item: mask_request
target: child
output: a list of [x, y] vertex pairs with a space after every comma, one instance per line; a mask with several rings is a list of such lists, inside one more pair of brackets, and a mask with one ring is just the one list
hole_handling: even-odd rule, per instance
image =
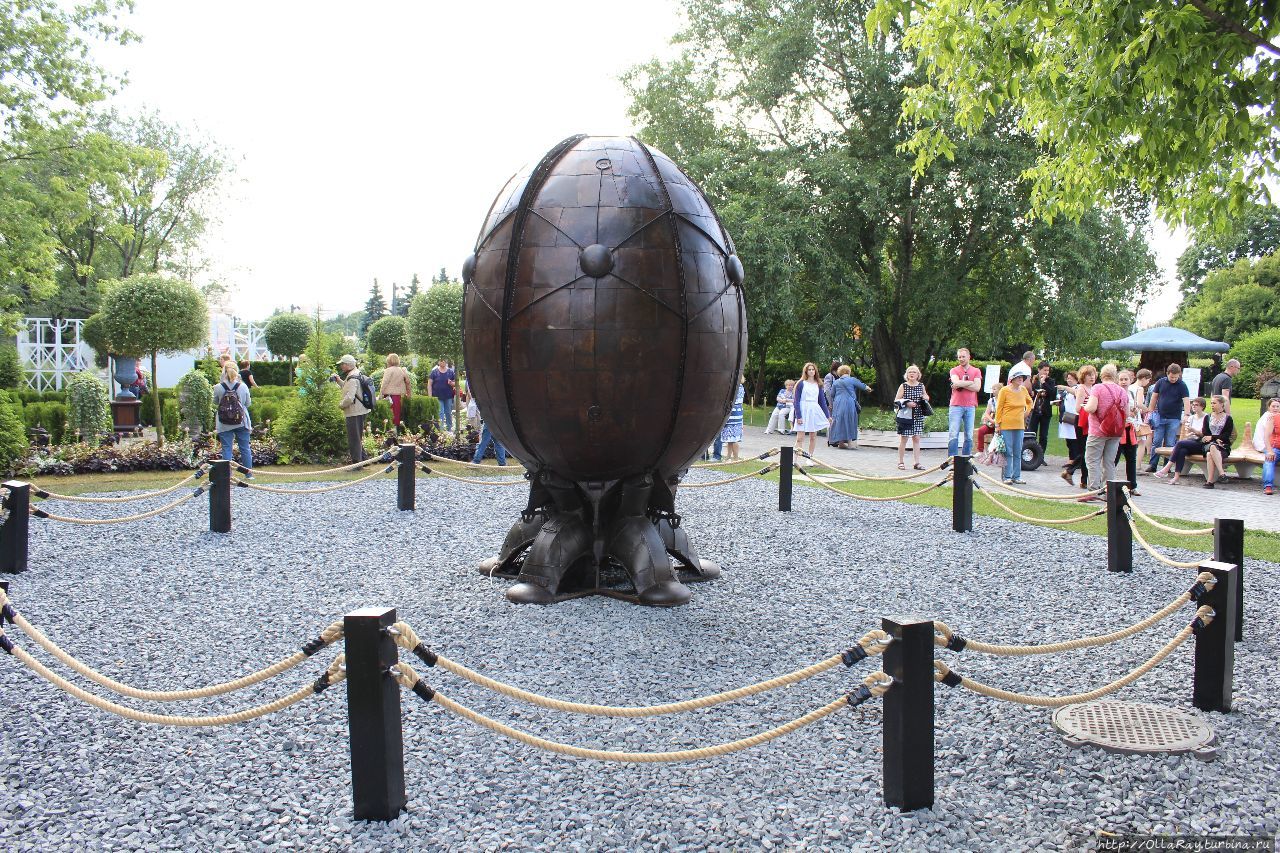
[[784, 387], [777, 392], [775, 408], [771, 414], [765, 433], [770, 434], [776, 431], [784, 435], [791, 435], [791, 421], [793, 413], [795, 379], [787, 379]]

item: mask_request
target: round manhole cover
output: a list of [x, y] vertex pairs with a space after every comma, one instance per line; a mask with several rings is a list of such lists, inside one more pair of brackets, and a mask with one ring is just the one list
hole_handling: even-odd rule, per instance
[[1065, 706], [1053, 712], [1053, 724], [1070, 746], [1092, 744], [1110, 751], [1129, 753], [1176, 753], [1191, 752], [1201, 759], [1210, 760], [1216, 756], [1216, 735], [1212, 728], [1197, 716], [1175, 709], [1143, 703], [1117, 701], [1097, 701]]

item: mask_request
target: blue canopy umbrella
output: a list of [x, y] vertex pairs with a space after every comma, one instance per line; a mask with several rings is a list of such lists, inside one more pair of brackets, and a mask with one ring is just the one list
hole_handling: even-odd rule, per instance
[[1184, 352], [1227, 352], [1230, 348], [1227, 343], [1207, 340], [1190, 332], [1172, 327], [1155, 327], [1138, 332], [1124, 339], [1101, 342], [1101, 348], [1105, 350]]

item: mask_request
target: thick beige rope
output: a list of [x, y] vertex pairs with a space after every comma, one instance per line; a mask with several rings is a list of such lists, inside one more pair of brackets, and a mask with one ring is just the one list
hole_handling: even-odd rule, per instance
[[[1078, 500], [1082, 493], [1061, 494], [1038, 492], [1021, 489], [990, 476], [974, 467], [973, 473], [977, 476], [1002, 489], [1023, 496], [1047, 500], [1068, 501]], [[1088, 491], [1082, 494], [1095, 495], [1100, 494], [1106, 489], [1100, 489]]]
[[765, 475], [779, 467], [778, 463], [771, 463], [761, 469], [725, 479], [715, 481], [694, 483], [690, 482], [681, 482], [678, 488], [687, 489], [712, 487], [724, 485], [739, 481], [760, 475]]
[[[1167, 644], [1145, 663], [1113, 682], [1089, 692], [1059, 697], [1038, 696], [1007, 691], [987, 685], [957, 674], [961, 685], [975, 692], [989, 697], [1017, 703], [1042, 707], [1054, 707], [1091, 701], [1114, 692], [1138, 679], [1156, 666], [1192, 635], [1195, 623], [1186, 626]], [[942, 681], [951, 670], [945, 663], [935, 660], [936, 680]], [[1213, 611], [1207, 607], [1200, 607], [1196, 616], [1206, 624], [1211, 620]]]
[[[965, 638], [964, 650], [1002, 656], [1023, 656], [1056, 653], [1109, 644], [1141, 632], [1171, 616], [1192, 600], [1190, 593], [1184, 593], [1165, 607], [1131, 626], [1107, 634], [1042, 645], [1010, 645], [992, 644]], [[955, 632], [944, 622], [935, 619], [935, 644], [944, 648], [952, 639]], [[1214, 576], [1206, 571], [1196, 579], [1211, 589], [1215, 582]]]
[[[436, 692], [431, 699], [454, 714], [516, 741], [550, 752], [582, 758], [604, 761], [632, 763], [664, 763], [690, 761], [716, 757], [740, 751], [776, 739], [828, 716], [848, 704], [848, 700], [843, 697], [780, 726], [743, 739], [696, 749], [650, 753], [590, 749], [547, 740], [511, 727], [483, 715]], [[884, 673], [878, 672], [867, 676], [864, 683], [875, 696], [882, 696], [893, 683]], [[405, 688], [412, 689], [421, 680], [408, 664], [402, 662], [397, 665], [397, 679]]]
[[[436, 665], [471, 682], [508, 697], [553, 710], [607, 717], [633, 718], [659, 716], [686, 712], [732, 701], [798, 683], [836, 666], [842, 662], [842, 654], [836, 654], [811, 666], [755, 684], [694, 699], [657, 705], [626, 707], [589, 704], [559, 700], [533, 693], [487, 677], [440, 655], [436, 655]], [[859, 640], [858, 644], [870, 656], [881, 653], [888, 645], [888, 634], [878, 629], [869, 633]], [[407, 623], [397, 621], [393, 634], [396, 644], [412, 652], [419, 645], [419, 639]]]
[[1140, 518], [1158, 529], [1172, 534], [1189, 536], [1210, 535], [1214, 533], [1214, 527], [1191, 529], [1179, 528], [1164, 524], [1151, 517], [1133, 502], [1132, 496], [1126, 487], [1127, 504]]
[[394, 463], [386, 468], [352, 480], [339, 482], [330, 486], [309, 488], [284, 488], [260, 485], [245, 479], [236, 479], [235, 485], [253, 490], [278, 494], [297, 495], [306, 495], [330, 492], [350, 487], [389, 473], [395, 468]]
[[717, 462], [703, 462], [694, 464], [689, 467], [696, 469], [699, 468], [715, 468], [747, 463], [758, 460], [760, 461], [780, 454], [780, 448], [773, 448], [765, 453], [745, 459], [732, 460], [728, 460]]
[[[143, 712], [114, 703], [86, 691], [58, 676], [22, 649], [14, 646], [12, 654], [39, 675], [71, 695], [97, 708], [138, 722], [183, 727], [206, 727], [240, 723], [279, 711], [314, 695], [318, 692], [316, 683], [309, 684], [286, 696], [269, 703], [229, 714], [206, 716], [161, 715]], [[345, 680], [346, 674], [342, 668], [344, 656], [340, 654], [326, 671], [329, 685]]]
[[951, 477], [950, 473], [942, 480], [935, 484], [929, 485], [920, 489], [899, 495], [885, 496], [867, 496], [845, 491], [834, 487], [830, 484], [818, 480], [802, 468], [795, 469], [811, 481], [820, 486], [845, 497], [863, 501], [878, 502], [895, 501], [918, 496], [943, 486]]
[[1105, 514], [1106, 509], [1102, 508], [1086, 514], [1065, 519], [1053, 519], [1033, 517], [1019, 512], [1011, 508], [985, 489], [974, 489], [977, 493], [982, 495], [1009, 514], [1026, 521], [1054, 525], [1065, 525], [1077, 523]]
[[[507, 478], [500, 480], [485, 480], [458, 476], [446, 473], [434, 468], [423, 468], [427, 473], [455, 481], [474, 485], [495, 486], [502, 486], [526, 484], [528, 480], [523, 476]], [[491, 469], [495, 466], [481, 466]]]
[[906, 481], [920, 478], [943, 469], [949, 463], [946, 461], [926, 470], [904, 475], [868, 475], [827, 463], [807, 453], [801, 452], [802, 456], [810, 460], [816, 465], [859, 480], [876, 481]]
[[147, 519], [160, 515], [185, 503], [203, 494], [207, 490], [208, 486], [202, 486], [191, 493], [170, 503], [147, 512], [121, 517], [102, 519], [92, 519], [62, 516], [37, 508], [32, 508], [32, 514], [38, 517], [60, 522], [83, 525], [103, 525], [129, 522]]
[[1134, 537], [1145, 551], [1156, 560], [1169, 566], [1177, 568], [1200, 568], [1201, 561], [1177, 561], [1165, 556], [1154, 549], [1143, 536], [1130, 513], [1126, 512], [1126, 517]]
[[505, 466], [487, 465], [442, 457], [424, 450], [422, 455], [432, 460], [439, 462], [447, 463], [473, 469], [480, 469], [488, 471], [494, 471]]
[[49, 491], [33, 484], [33, 494], [43, 499], [50, 500], [61, 500], [73, 502], [92, 503], [121, 503], [138, 501], [170, 494], [195, 480], [200, 474], [193, 474], [166, 489], [134, 495], [119, 497], [94, 497], [62, 494]]
[[[15, 612], [14, 623], [35, 642], [67, 666], [99, 685], [122, 695], [141, 700], [164, 702], [197, 699], [230, 693], [269, 679], [294, 667], [308, 659], [310, 655], [300, 651], [263, 669], [235, 680], [205, 687], [171, 691], [160, 691], [141, 689], [114, 680], [100, 673], [73, 657], [44, 635], [21, 615]], [[326, 646], [343, 637], [343, 621], [336, 621], [319, 634]], [[0, 589], [0, 606], [4, 603], [3, 593]]]
[[238, 463], [233, 463], [238, 471], [245, 473], [252, 473], [256, 476], [297, 477], [311, 477], [354, 470], [376, 464], [392, 461], [390, 453], [385, 453], [380, 456], [344, 466], [314, 471], [298, 472], [290, 472], [256, 468], [250, 469]]

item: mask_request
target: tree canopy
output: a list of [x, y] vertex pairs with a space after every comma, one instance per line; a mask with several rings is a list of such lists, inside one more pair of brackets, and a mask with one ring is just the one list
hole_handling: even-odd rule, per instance
[[1198, 293], [1206, 275], [1213, 270], [1229, 268], [1242, 259], [1257, 259], [1280, 251], [1280, 206], [1250, 204], [1241, 216], [1233, 220], [1229, 228], [1223, 232], [1201, 230], [1176, 262], [1179, 284], [1185, 299]]
[[1280, 128], [1276, 102], [1280, 86], [1280, 17], [1273, 2], [1119, 2], [1099, 0], [880, 0], [866, 22], [873, 41], [892, 38], [917, 51], [928, 78], [911, 83], [903, 107], [914, 132], [907, 141], [919, 175], [936, 159], [956, 156], [959, 138], [981, 130], [1011, 106], [1018, 126], [1044, 145], [1026, 173], [1032, 183], [1031, 208], [1041, 216], [1080, 215], [1093, 206], [1135, 191], [1154, 200], [1166, 221], [1223, 226], [1251, 201], [1267, 197], [1265, 178], [1280, 175]]
[[361, 319], [359, 332], [362, 337], [367, 333], [369, 328], [379, 319], [388, 315], [388, 308], [376, 277], [370, 291], [370, 296], [366, 303], [363, 316]]
[[956, 141], [951, 160], [932, 160], [919, 170], [902, 147], [909, 135], [900, 119], [907, 88], [923, 80], [916, 54], [891, 37], [866, 38], [861, 22], [871, 2], [833, 4], [819, 0], [686, 0], [688, 27], [677, 39], [684, 52], [672, 62], [650, 62], [624, 77], [643, 139], [668, 153], [699, 182], [723, 219], [747, 271], [746, 293], [751, 341], [749, 363], [755, 367], [797, 346], [806, 361], [840, 356], [874, 365], [881, 399], [892, 396], [908, 362], [922, 363], [961, 344], [986, 353], [1026, 339], [1051, 351], [1073, 354], [1095, 348], [1103, 337], [1131, 332], [1134, 301], [1154, 279], [1155, 267], [1142, 235], [1142, 217], [1089, 208], [1076, 222], [1027, 220], [1028, 190], [1021, 173], [1035, 163], [1037, 146], [1007, 115]]
[[444, 357], [458, 364], [462, 360], [462, 304], [463, 288], [459, 282], [436, 282], [415, 298], [410, 308], [408, 323], [409, 347], [413, 352], [433, 360]]
[[370, 327], [368, 333], [368, 350], [374, 354], [383, 355], [390, 353], [404, 353], [409, 351], [408, 336], [408, 321], [404, 317], [393, 315], [379, 319]]
[[1280, 254], [1273, 254], [1258, 260], [1242, 259], [1229, 268], [1212, 270], [1206, 277], [1198, 293], [1183, 302], [1172, 322], [1208, 339], [1234, 342], [1250, 334], [1280, 327]]

